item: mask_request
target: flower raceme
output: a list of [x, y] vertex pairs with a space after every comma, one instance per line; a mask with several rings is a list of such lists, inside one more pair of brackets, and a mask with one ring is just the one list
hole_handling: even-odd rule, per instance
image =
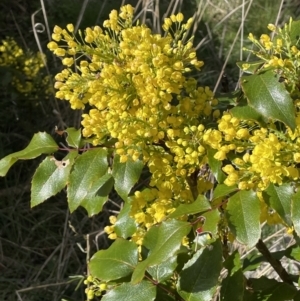
[[[206, 167], [209, 161], [208, 152], [214, 151], [214, 160], [227, 162], [221, 167], [227, 176], [224, 182], [227, 186], [237, 185], [240, 190], [254, 189], [258, 192], [265, 190], [270, 183], [280, 185], [287, 180], [296, 180], [300, 177], [297, 165], [300, 161], [299, 117], [294, 133], [287, 126], [284, 131], [279, 131], [272, 120], [265, 129], [255, 120], [240, 120], [227, 111], [222, 114], [217, 108], [218, 102], [209, 88], [199, 86], [196, 80], [189, 75], [192, 70], [199, 70], [204, 63], [196, 58], [196, 53], [192, 46], [193, 38], [187, 38], [192, 19], [183, 24], [183, 14], [173, 15], [166, 19], [162, 27], [166, 35], [153, 34], [147, 26], [133, 23], [133, 8], [127, 4], [119, 12], [112, 10], [109, 20], [104, 21], [103, 28], [97, 26], [78, 32], [78, 38], [71, 23], [65, 29], [55, 26], [51, 41], [47, 47], [61, 58], [65, 69], [56, 75], [56, 97], [68, 101], [73, 109], [80, 109], [84, 111], [82, 117], [83, 135], [92, 139], [93, 146], [104, 145], [107, 137], [114, 138], [114, 153], [119, 156], [121, 164], [131, 160], [142, 160], [152, 175], [148, 188], [134, 193], [131, 197], [131, 216], [139, 227], [131, 239], [141, 246], [145, 234], [153, 225], [161, 222], [181, 204], [193, 202], [198, 194], [205, 194], [213, 188], [212, 172]], [[264, 34], [258, 42], [251, 34], [250, 38], [263, 52], [254, 52], [258, 57], [264, 57], [267, 65], [274, 64], [285, 71], [292, 70], [286, 60], [282, 66], [281, 57], [284, 40], [277, 39], [275, 44]], [[111, 238], [115, 238], [114, 221], [105, 229]], [[192, 185], [190, 179], [195, 174], [197, 178]], [[289, 90], [295, 87], [295, 83], [288, 83]], [[297, 49], [292, 48], [291, 53], [298, 56]], [[298, 111], [299, 101], [295, 101], [295, 105]], [[274, 51], [271, 56], [267, 51]]]

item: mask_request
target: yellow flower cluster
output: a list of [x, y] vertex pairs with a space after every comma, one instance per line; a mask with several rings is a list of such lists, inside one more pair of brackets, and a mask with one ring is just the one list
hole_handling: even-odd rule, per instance
[[296, 119], [297, 125], [296, 131], [292, 132], [288, 127], [284, 132], [277, 130], [274, 124], [269, 124], [269, 128], [261, 128], [258, 123], [252, 121], [248, 122], [242, 121], [226, 112], [219, 121], [218, 129], [211, 130], [207, 130], [203, 137], [203, 141], [212, 148], [218, 151], [214, 155], [215, 159], [222, 161], [230, 157], [232, 164], [228, 164], [223, 167], [223, 171], [228, 175], [224, 183], [229, 186], [238, 185], [239, 189], [255, 189], [259, 191], [266, 189], [270, 183], [281, 185], [284, 180], [293, 181], [299, 179], [298, 163], [300, 162], [300, 116]]
[[32, 96], [37, 99], [40, 91], [45, 91], [47, 96], [51, 93], [50, 82], [49, 77], [45, 76], [40, 77], [41, 72], [44, 67], [42, 56], [39, 52], [35, 54], [29, 52], [25, 52], [17, 43], [14, 39], [10, 38], [6, 38], [0, 45], [0, 66], [8, 67], [12, 74], [12, 85], [18, 92], [27, 96]]
[[[285, 24], [283, 28], [278, 27], [269, 23], [268, 28], [275, 36], [273, 40], [271, 40], [270, 36], [266, 34], [262, 34], [258, 40], [250, 33], [248, 39], [260, 50], [255, 50], [243, 49], [251, 52], [264, 61], [262, 68], [265, 69], [274, 69], [281, 77], [291, 95], [298, 97], [300, 96], [299, 86], [300, 58], [300, 49], [296, 41], [291, 41], [292, 33], [292, 19], [290, 19], [289, 24]], [[250, 64], [244, 63], [243, 68], [245, 71], [249, 68]]]
[[[211, 188], [207, 173], [203, 173], [192, 188], [187, 178], [200, 170], [201, 166], [206, 164], [206, 150], [202, 142], [206, 124], [214, 117], [213, 107], [218, 103], [209, 87], [198, 87], [195, 79], [188, 77], [188, 73], [195, 69], [199, 70], [203, 62], [196, 59], [196, 53], [192, 46], [192, 39], [186, 40], [187, 31], [192, 23], [192, 18], [183, 24], [183, 14], [173, 15], [165, 20], [163, 28], [166, 32], [165, 36], [154, 34], [144, 25], [132, 25], [133, 9], [129, 4], [121, 8], [121, 12], [112, 11], [109, 20], [104, 22], [104, 30], [97, 26], [85, 30], [84, 34], [79, 31], [80, 41], [75, 36], [73, 24], [66, 25], [68, 29], [54, 28], [53, 40], [47, 47], [57, 55], [63, 57], [62, 63], [67, 67], [56, 76], [57, 97], [69, 101], [73, 109], [83, 109], [87, 106], [90, 110], [82, 115], [83, 136], [92, 137], [94, 145], [100, 145], [104, 138], [108, 136], [116, 139], [115, 148], [121, 162], [140, 159], [147, 164], [152, 175], [149, 190], [139, 191], [132, 197], [132, 206], [131, 215], [140, 227], [132, 239], [140, 243], [145, 229], [149, 229], [152, 225], [160, 222], [181, 203], [194, 201], [193, 188], [200, 193], [204, 193]], [[114, 225], [105, 228], [110, 237], [114, 238]], [[67, 45], [59, 46], [57, 42], [63, 42]]]

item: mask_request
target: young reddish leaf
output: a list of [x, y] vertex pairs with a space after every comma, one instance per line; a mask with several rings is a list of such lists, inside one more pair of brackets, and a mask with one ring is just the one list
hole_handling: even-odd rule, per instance
[[[102, 181], [98, 180], [107, 173], [108, 166], [107, 157], [107, 150], [102, 148], [100, 149], [92, 149], [87, 151], [77, 158], [74, 163], [74, 167], [70, 175], [68, 188], [67, 193], [69, 208], [71, 212], [78, 208], [81, 204], [90, 194], [90, 190], [92, 187], [95, 192], [97, 189], [97, 184], [103, 185]], [[98, 187], [98, 189], [102, 186]]]
[[219, 240], [217, 240], [208, 247], [198, 250], [193, 256], [185, 265], [181, 271], [177, 285], [177, 290], [180, 295], [184, 300], [195, 301], [211, 301], [213, 296], [216, 291], [218, 283], [218, 279], [222, 268], [222, 249], [221, 244]]
[[132, 283], [138, 283], [143, 279], [145, 271], [149, 266], [157, 265], [165, 261], [174, 255], [176, 251], [178, 251], [181, 245], [183, 237], [189, 233], [191, 229], [191, 225], [189, 223], [171, 219], [163, 222], [159, 225], [153, 227], [158, 227], [156, 242], [155, 246], [150, 250], [149, 255], [146, 260], [143, 261], [138, 264], [132, 276]]
[[260, 74], [256, 74], [248, 76], [243, 76], [241, 81], [243, 90], [249, 102], [249, 105], [253, 107], [256, 111], [264, 116], [264, 117], [283, 122], [293, 130], [294, 130], [296, 126], [295, 117], [295, 110], [292, 99], [282, 83], [279, 83], [278, 78], [275, 76], [273, 71], [268, 71]]
[[124, 283], [111, 290], [105, 295], [103, 296], [102, 301], [119, 301], [123, 300], [138, 301], [149, 301], [156, 300], [156, 286], [148, 281], [143, 281], [139, 283], [135, 285], [134, 285], [130, 283]]
[[49, 154], [54, 152], [58, 150], [58, 146], [52, 137], [48, 134], [44, 132], [40, 132], [35, 134], [27, 147], [21, 151], [16, 152], [9, 155], [5, 157], [0, 160], [0, 176], [5, 176], [10, 168], [16, 161], [20, 160], [24, 160], [33, 159], [43, 154]]
[[117, 238], [109, 248], [105, 250], [101, 250], [94, 254], [89, 263], [89, 269], [92, 276], [100, 279], [104, 281], [110, 281], [125, 277], [131, 274], [136, 266], [138, 262], [138, 250], [136, 244], [127, 240], [121, 238]]
[[53, 157], [47, 157], [39, 166], [36, 170], [32, 180], [31, 195], [31, 207], [33, 207], [40, 204], [49, 198], [55, 195], [63, 189], [67, 184], [70, 172], [75, 159], [78, 154], [76, 151], [71, 151], [62, 161], [58, 161]]
[[259, 200], [256, 195], [255, 191], [239, 191], [231, 197], [229, 199], [226, 210], [229, 222], [229, 226], [232, 232], [236, 235], [236, 239], [241, 243], [251, 247], [255, 245], [260, 237], [261, 230], [260, 225], [260, 209]]

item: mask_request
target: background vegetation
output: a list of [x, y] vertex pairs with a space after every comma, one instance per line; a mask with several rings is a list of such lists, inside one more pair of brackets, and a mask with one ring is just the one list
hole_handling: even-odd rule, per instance
[[[299, 20], [300, 10], [295, 1], [253, 0], [174, 0], [154, 1], [61, 0], [35, 1], [29, 0], [2, 0], [0, 4], [0, 40], [12, 37], [28, 56], [35, 56], [38, 51], [43, 51], [47, 58], [47, 68], [41, 69], [36, 77], [27, 76], [17, 65], [0, 64], [0, 158], [26, 147], [34, 132], [45, 131], [53, 134], [57, 141], [61, 138], [55, 131], [55, 125], [60, 129], [73, 126], [78, 127], [80, 123], [80, 112], [71, 111], [66, 103], [54, 99], [53, 94], [47, 92], [38, 79], [56, 74], [61, 68], [60, 62], [54, 59], [46, 49], [46, 45], [49, 41], [48, 31], [52, 32], [54, 25], [64, 27], [69, 23], [74, 23], [78, 29], [103, 23], [110, 11], [128, 3], [138, 7], [139, 18], [158, 32], [164, 16], [181, 11], [186, 18], [194, 16], [196, 21], [193, 29], [198, 55], [205, 63], [205, 67], [198, 77], [202, 84], [206, 84], [219, 93], [226, 92], [226, 83], [221, 84], [222, 75], [225, 71], [231, 90], [238, 84], [239, 72], [235, 62], [246, 58], [246, 54], [241, 51], [242, 47], [248, 45], [247, 36], [250, 31], [257, 36], [267, 32], [266, 25], [272, 23], [282, 24], [292, 17]], [[16, 164], [5, 178], [0, 178], [0, 300], [85, 300], [83, 286], [75, 290], [80, 278], [86, 271], [86, 261], [97, 249], [105, 248], [111, 243], [102, 232], [111, 211], [118, 210], [119, 202], [113, 195], [105, 210], [101, 214], [89, 219], [82, 208], [69, 215], [64, 192], [34, 209], [29, 208], [31, 177], [38, 164], [38, 159], [33, 161]], [[273, 247], [286, 247], [289, 242], [283, 231], [271, 234], [266, 228], [265, 235]], [[31, 82], [34, 89], [31, 93], [21, 93], [12, 82], [15, 77], [22, 83]], [[261, 274], [270, 272], [267, 265], [261, 269]], [[4, 55], [0, 51], [0, 63]]]

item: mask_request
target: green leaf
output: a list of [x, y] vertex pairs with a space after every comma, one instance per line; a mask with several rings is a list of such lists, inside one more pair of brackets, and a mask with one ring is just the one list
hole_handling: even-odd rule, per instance
[[288, 126], [293, 130], [294, 130], [296, 126], [295, 117], [295, 111], [292, 99], [282, 83], [279, 83], [278, 78], [274, 75], [273, 71], [268, 71], [263, 73], [247, 76], [242, 76], [242, 88], [249, 102], [249, 105], [253, 107], [256, 111], [265, 117], [280, 121], [284, 123]]
[[115, 180], [115, 189], [119, 195], [124, 199], [122, 200], [127, 200], [127, 197], [131, 189], [138, 180], [141, 174], [144, 165], [143, 164], [141, 160], [134, 161], [130, 159], [125, 163], [121, 163], [120, 161], [120, 157], [121, 156], [117, 155], [114, 158], [113, 168], [112, 170], [112, 174]]
[[135, 285], [134, 285], [130, 283], [124, 283], [117, 287], [111, 290], [105, 295], [103, 296], [102, 301], [119, 301], [123, 300], [138, 301], [150, 301], [155, 300], [156, 294], [156, 286], [147, 281], [143, 281], [139, 283]]
[[300, 190], [299, 190], [293, 195], [291, 205], [291, 217], [294, 227], [295, 230], [298, 236], [300, 236]]
[[267, 119], [262, 116], [264, 115], [259, 114], [256, 110], [247, 104], [248, 105], [239, 105], [231, 109], [230, 111], [233, 116], [242, 120], [253, 120], [258, 121], [261, 125], [266, 126]]
[[175, 218], [180, 217], [184, 215], [200, 213], [200, 212], [204, 212], [211, 209], [210, 203], [204, 195], [198, 195], [197, 199], [192, 203], [190, 204], [181, 204], [177, 207], [175, 211], [168, 216], [170, 218]]
[[202, 229], [205, 233], [207, 231], [210, 232], [214, 237], [218, 232], [218, 227], [220, 220], [220, 212], [216, 209], [214, 210], [213, 210], [203, 213], [202, 216], [205, 217], [205, 221], [202, 227]]
[[130, 217], [130, 212], [131, 206], [129, 202], [126, 202], [120, 212], [117, 218], [117, 220], [114, 226], [114, 230], [118, 237], [121, 237], [125, 239], [131, 236], [134, 234], [137, 228], [134, 219]]
[[179, 276], [177, 287], [178, 292], [184, 300], [195, 301], [211, 301], [214, 294], [217, 288], [218, 283], [218, 279], [222, 268], [222, 248], [219, 240], [211, 244], [210, 247], [203, 248], [197, 251], [194, 255], [191, 260], [187, 262]]
[[59, 192], [66, 186], [68, 181], [69, 175], [75, 159], [78, 154], [76, 151], [72, 151], [61, 161], [56, 160], [54, 157], [46, 157], [36, 170], [32, 180], [31, 195], [31, 207], [33, 207], [40, 204], [52, 196], [56, 195]]
[[237, 239], [240, 243], [245, 244], [250, 247], [254, 246], [257, 242], [260, 237], [261, 232], [260, 225], [260, 207], [259, 200], [256, 195], [255, 191], [239, 191], [231, 197], [229, 199], [226, 210], [227, 215], [229, 220], [229, 226], [231, 230], [235, 235]]
[[191, 229], [191, 225], [188, 223], [172, 219], [162, 222], [160, 225], [152, 227], [158, 227], [159, 229], [157, 233], [156, 242], [155, 246], [150, 250], [149, 255], [146, 260], [139, 263], [134, 272], [132, 276], [132, 283], [138, 283], [143, 279], [145, 271], [149, 266], [157, 265], [167, 260], [172, 257], [175, 253], [180, 248], [183, 237], [189, 233]]
[[64, 131], [67, 133], [67, 136], [66, 140], [69, 146], [76, 148], [79, 148], [81, 140], [81, 129], [78, 129], [78, 130], [72, 127], [73, 128], [68, 128]]
[[13, 153], [5, 157], [0, 160], [0, 176], [4, 177], [10, 168], [16, 161], [20, 160], [24, 160], [33, 159], [43, 154], [49, 154], [54, 152], [58, 150], [58, 146], [52, 137], [48, 134], [44, 132], [40, 132], [35, 134], [29, 144], [24, 150]]
[[176, 270], [177, 264], [177, 256], [173, 256], [167, 260], [157, 265], [154, 265], [147, 268], [147, 272], [151, 275], [153, 279], [159, 283], [161, 283], [169, 279], [174, 273], [175, 268]]
[[238, 251], [235, 251], [234, 253], [230, 255], [230, 257], [226, 259], [225, 266], [228, 271], [228, 276], [222, 281], [221, 292], [221, 300], [226, 301], [230, 301], [232, 300], [232, 296], [235, 296], [235, 300], [238, 301], [243, 301], [245, 282], [243, 273], [241, 269], [241, 262], [240, 257]]
[[290, 33], [290, 37], [292, 45], [290, 46], [297, 45], [297, 43], [299, 47], [299, 38], [300, 34], [299, 36], [300, 28], [300, 20], [296, 20], [298, 21], [292, 21], [291, 24]]
[[138, 262], [138, 250], [136, 244], [127, 240], [121, 238], [117, 238], [109, 248], [105, 250], [101, 250], [94, 254], [89, 263], [89, 269], [92, 276], [100, 279], [104, 281], [110, 281], [125, 277], [131, 274], [136, 266]]
[[111, 175], [112, 174], [108, 174], [108, 173], [98, 179], [93, 183], [86, 196], [83, 200], [80, 205], [86, 209], [88, 213], [89, 217], [99, 213], [101, 211], [104, 204], [108, 199], [108, 196], [112, 189], [114, 185], [114, 180]]
[[107, 154], [107, 150], [103, 149], [92, 149], [87, 151], [77, 158], [74, 164], [74, 167], [70, 175], [68, 188], [67, 193], [70, 211], [72, 212], [80, 206], [83, 201], [90, 195], [90, 191], [91, 187], [94, 191], [97, 189], [97, 183], [101, 182], [100, 178], [106, 174], [108, 169]]
[[294, 190], [290, 183], [284, 184], [279, 186], [275, 186], [272, 182], [265, 191], [269, 197], [267, 201], [270, 206], [274, 209], [288, 226], [292, 226], [291, 213], [291, 200], [294, 194]]
[[208, 163], [211, 170], [216, 179], [217, 179], [218, 183], [223, 183], [226, 178], [226, 177], [223, 171], [222, 170], [222, 165], [223, 165], [222, 161], [220, 161], [214, 158], [215, 153], [216, 155], [217, 150], [211, 148], [207, 148], [207, 151]]
[[228, 196], [234, 192], [236, 192], [240, 189], [237, 188], [237, 186], [228, 186], [224, 184], [218, 184], [214, 190], [213, 197], [212, 201], [213, 200], [223, 197], [227, 197]]

